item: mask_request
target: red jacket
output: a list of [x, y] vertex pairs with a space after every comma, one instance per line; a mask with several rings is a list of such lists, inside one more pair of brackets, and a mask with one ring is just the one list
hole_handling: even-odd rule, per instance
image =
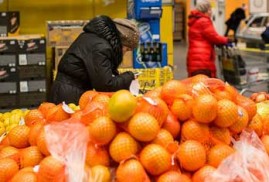
[[189, 42], [189, 46], [187, 58], [187, 68], [189, 74], [194, 71], [203, 69], [207, 69], [211, 70], [214, 74], [216, 73], [214, 45], [223, 45], [228, 43], [228, 38], [221, 36], [216, 32], [212, 22], [209, 16], [202, 13], [196, 10], [192, 10], [190, 15], [188, 24], [189, 28], [188, 36]]

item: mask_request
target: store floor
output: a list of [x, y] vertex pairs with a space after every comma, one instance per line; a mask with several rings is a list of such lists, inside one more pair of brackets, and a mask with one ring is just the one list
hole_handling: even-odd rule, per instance
[[187, 49], [187, 43], [184, 41], [175, 41], [174, 44], [174, 50], [173, 48], [174, 56], [174, 79], [183, 79], [187, 77], [186, 61]]

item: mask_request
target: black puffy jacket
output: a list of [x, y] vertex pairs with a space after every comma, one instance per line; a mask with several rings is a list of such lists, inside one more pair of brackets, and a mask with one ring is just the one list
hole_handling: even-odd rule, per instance
[[49, 101], [57, 104], [62, 102], [79, 104], [78, 103], [80, 96], [86, 91], [95, 89], [96, 91], [109, 92], [113, 92], [122, 89], [128, 89], [131, 83], [134, 78], [134, 74], [131, 72], [126, 72], [122, 74], [118, 73], [117, 69], [122, 61], [122, 46], [118, 30], [112, 20], [106, 16], [100, 16], [91, 20], [84, 28], [84, 32], [80, 34], [63, 56], [58, 67], [58, 72], [51, 91]]

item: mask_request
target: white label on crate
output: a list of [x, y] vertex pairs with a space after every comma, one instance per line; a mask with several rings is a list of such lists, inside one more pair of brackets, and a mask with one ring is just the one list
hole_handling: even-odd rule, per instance
[[26, 81], [20, 81], [20, 92], [28, 92], [28, 82]]
[[15, 41], [10, 41], [11, 46], [12, 45], [15, 44]]
[[45, 42], [45, 40], [40, 40], [40, 44], [44, 44]]
[[27, 65], [27, 58], [26, 54], [19, 54], [19, 65]]

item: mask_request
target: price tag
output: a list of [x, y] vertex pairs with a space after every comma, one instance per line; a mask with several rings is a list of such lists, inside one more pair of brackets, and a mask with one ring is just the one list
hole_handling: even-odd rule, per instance
[[27, 65], [27, 58], [26, 54], [20, 54], [19, 57], [19, 65]]
[[28, 92], [29, 91], [28, 86], [28, 82], [26, 81], [21, 81], [20, 84], [20, 92]]

